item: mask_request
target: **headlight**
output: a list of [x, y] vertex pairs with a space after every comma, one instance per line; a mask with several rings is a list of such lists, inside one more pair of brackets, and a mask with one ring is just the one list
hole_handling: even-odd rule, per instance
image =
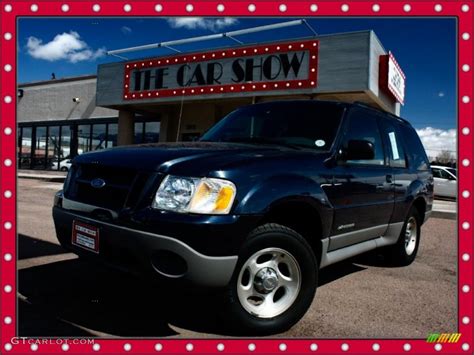
[[173, 211], [178, 212], [184, 212], [204, 214], [228, 214], [232, 206], [236, 193], [235, 185], [231, 181], [213, 178], [202, 178], [180, 177], [168, 175], [162, 182], [155, 196], [152, 206], [153, 208]]

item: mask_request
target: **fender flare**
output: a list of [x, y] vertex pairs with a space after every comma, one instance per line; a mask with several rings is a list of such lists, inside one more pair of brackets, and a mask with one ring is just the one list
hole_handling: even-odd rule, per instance
[[307, 177], [295, 174], [285, 174], [271, 177], [255, 185], [241, 200], [236, 207], [235, 214], [257, 214], [263, 216], [268, 213], [273, 209], [287, 203], [300, 203], [315, 210], [321, 220], [321, 224], [323, 237], [329, 233], [333, 218], [334, 210], [332, 206], [329, 202], [325, 193], [317, 181]]

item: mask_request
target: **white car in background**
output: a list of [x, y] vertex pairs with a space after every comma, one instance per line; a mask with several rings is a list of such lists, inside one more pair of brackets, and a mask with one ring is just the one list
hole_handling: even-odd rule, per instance
[[[67, 171], [70, 169], [71, 165], [71, 159], [65, 159], [59, 162], [59, 170], [62, 171]], [[58, 170], [58, 162], [54, 162], [52, 165], [51, 170]]]
[[452, 198], [456, 198], [457, 194], [457, 173], [456, 169], [448, 167], [442, 166], [432, 165], [431, 168], [433, 173], [434, 181], [434, 194], [435, 196]]

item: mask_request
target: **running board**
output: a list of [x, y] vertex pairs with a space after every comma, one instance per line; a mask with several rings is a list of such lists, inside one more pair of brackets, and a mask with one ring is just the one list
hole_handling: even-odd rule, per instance
[[328, 251], [330, 238], [326, 238], [322, 240], [322, 251], [320, 268], [323, 268], [327, 266], [369, 251], [384, 246], [396, 244], [401, 232], [404, 222], [389, 224], [388, 228], [384, 236], [377, 237], [377, 238], [365, 241], [332, 251]]

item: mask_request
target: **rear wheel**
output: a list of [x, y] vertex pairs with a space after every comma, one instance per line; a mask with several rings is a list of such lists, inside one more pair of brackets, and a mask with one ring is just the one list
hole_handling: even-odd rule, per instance
[[420, 240], [420, 233], [421, 219], [418, 210], [414, 207], [412, 207], [407, 216], [398, 240], [396, 244], [388, 248], [387, 251], [388, 256], [392, 263], [399, 266], [405, 266], [411, 264], [416, 257]]
[[316, 259], [311, 248], [305, 239], [296, 232], [284, 226], [276, 224], [266, 224], [256, 229], [251, 233], [240, 254], [236, 269], [226, 292], [226, 304], [224, 317], [233, 330], [245, 334], [254, 335], [273, 334], [287, 330], [292, 326], [303, 316], [313, 300], [316, 290], [318, 269]]

